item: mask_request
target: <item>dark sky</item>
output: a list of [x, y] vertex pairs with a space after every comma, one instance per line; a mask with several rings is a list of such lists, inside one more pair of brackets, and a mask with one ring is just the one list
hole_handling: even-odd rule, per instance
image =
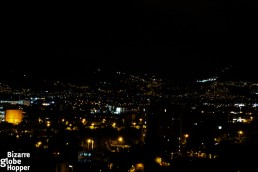
[[255, 1], [208, 1], [200, 0], [194, 1], [186, 0], [182, 1], [148, 0], [143, 4], [121, 2], [117, 5], [112, 7], [99, 9], [100, 13], [95, 11], [85, 12], [79, 10], [70, 12], [74, 14], [61, 15], [57, 20], [60, 30], [59, 34], [61, 42], [57, 50], [57, 57], [75, 57], [80, 64], [87, 63], [100, 63], [111, 64], [115, 66], [123, 66], [131, 68], [138, 68], [152, 70], [165, 70], [173, 68], [198, 68], [204, 65], [210, 66], [224, 64], [244, 64], [248, 65], [253, 58], [257, 57], [257, 32], [258, 28], [256, 22], [258, 16]]
[[258, 15], [257, 2], [249, 0], [227, 1], [221, 0], [213, 1], [195, 0], [197, 1], [183, 0], [168, 1], [164, 0], [133, 1], [117, 1], [97, 2], [93, 4], [78, 4], [74, 3], [60, 4], [56, 7], [54, 15], [48, 15], [48, 11], [42, 11], [42, 15], [35, 17], [32, 13], [15, 15], [13, 21], [9, 21], [10, 26], [7, 30], [8, 35], [7, 51], [6, 62], [14, 62], [18, 69], [28, 69], [28, 66], [36, 72], [50, 71], [54, 74], [61, 71], [82, 71], [97, 64], [127, 69], [168, 73], [182, 71], [200, 70], [204, 66], [212, 67], [212, 66], [233, 64], [249, 66], [257, 57], [257, 41], [258, 35], [257, 19]]

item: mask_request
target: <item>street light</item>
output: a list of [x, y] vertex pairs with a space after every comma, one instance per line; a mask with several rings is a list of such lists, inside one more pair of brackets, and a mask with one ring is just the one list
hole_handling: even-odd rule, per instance
[[241, 140], [241, 136], [243, 133], [244, 132], [240, 130], [239, 132], [238, 130], [239, 140]]
[[92, 141], [93, 140], [89, 139], [87, 140], [88, 146], [88, 151], [90, 148], [90, 146], [89, 146]]
[[189, 134], [184, 134], [183, 136], [185, 137], [183, 138], [181, 143], [184, 145], [186, 144], [188, 137], [189, 139]]
[[93, 150], [94, 146], [93, 148], [94, 145], [94, 141], [93, 139], [91, 143], [93, 144], [91, 146]]
[[119, 137], [118, 140], [120, 142], [124, 141], [123, 140], [123, 137]]

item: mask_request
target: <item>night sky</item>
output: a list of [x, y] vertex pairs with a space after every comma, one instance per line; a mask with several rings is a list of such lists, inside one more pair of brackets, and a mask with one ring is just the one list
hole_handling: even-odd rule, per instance
[[130, 70], [158, 72], [168, 74], [186, 72], [224, 65], [241, 65], [248, 69], [250, 65], [254, 66], [257, 56], [258, 27], [257, 22], [257, 2], [249, 0], [245, 1], [205, 1], [201, 0], [195, 1], [186, 0], [182, 1], [150, 0], [146, 1], [126, 1], [100, 2], [96, 4], [59, 4], [53, 16], [44, 11], [37, 17], [26, 13], [13, 16], [14, 21], [8, 23], [6, 27], [7, 33], [7, 42], [3, 49], [8, 53], [5, 59], [6, 64], [15, 62], [15, 69], [28, 70], [28, 66], [34, 73], [47, 71], [53, 74], [65, 71], [82, 71], [97, 65], [104, 65], [109, 67]]

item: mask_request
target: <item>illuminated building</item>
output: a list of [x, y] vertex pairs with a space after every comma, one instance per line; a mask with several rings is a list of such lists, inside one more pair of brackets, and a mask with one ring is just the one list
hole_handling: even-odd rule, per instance
[[0, 103], [8, 103], [14, 105], [18, 104], [21, 105], [30, 106], [30, 101], [28, 100], [20, 100], [16, 101], [10, 100], [0, 100]]
[[23, 117], [23, 111], [18, 109], [8, 109], [10, 110], [6, 110], [5, 117], [5, 121], [9, 123], [16, 124], [20, 123], [22, 121]]
[[0, 105], [0, 122], [5, 120], [5, 112], [2, 105], [1, 107]]

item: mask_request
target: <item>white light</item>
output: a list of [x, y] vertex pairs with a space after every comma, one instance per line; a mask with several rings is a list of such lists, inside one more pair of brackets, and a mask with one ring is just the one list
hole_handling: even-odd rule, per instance
[[121, 107], [117, 107], [116, 110], [117, 111], [114, 113], [119, 114], [122, 112], [122, 108]]
[[49, 106], [51, 104], [47, 103], [42, 103], [43, 106]]
[[245, 105], [242, 103], [236, 103], [234, 106], [244, 107]]

